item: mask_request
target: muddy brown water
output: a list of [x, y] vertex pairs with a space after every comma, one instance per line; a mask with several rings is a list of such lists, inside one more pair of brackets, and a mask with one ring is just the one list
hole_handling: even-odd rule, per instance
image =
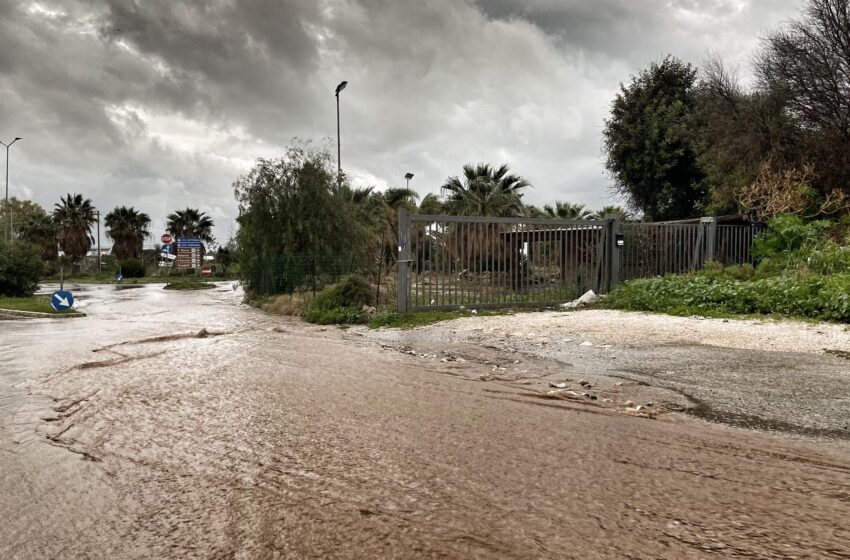
[[843, 445], [786, 439], [702, 422], [671, 412], [652, 420], [630, 416], [615, 407], [548, 397], [528, 380], [560, 375], [558, 362], [528, 359], [515, 377], [498, 370], [493, 348], [462, 362], [424, 359], [358, 333], [303, 325], [298, 321], [267, 317], [238, 303], [242, 295], [228, 286], [204, 293], [172, 293], [154, 285], [118, 292], [109, 286], [81, 287], [76, 294], [90, 316], [74, 321], [31, 320], [0, 323], [0, 558], [555, 558], [848, 558], [850, 549], [850, 456]]

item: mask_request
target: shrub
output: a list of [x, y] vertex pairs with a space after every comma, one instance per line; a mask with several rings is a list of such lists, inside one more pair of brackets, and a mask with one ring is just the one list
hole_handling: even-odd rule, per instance
[[324, 289], [317, 294], [306, 308], [302, 316], [308, 322], [320, 324], [341, 324], [364, 323], [369, 319], [362, 311], [362, 306], [370, 304], [372, 296], [372, 291], [370, 285], [360, 277], [352, 275], [340, 282]]
[[719, 280], [698, 274], [686, 276], [669, 275], [659, 278], [634, 280], [616, 287], [605, 301], [606, 307], [683, 314], [724, 315], [735, 314], [777, 314], [846, 322], [850, 322], [850, 274], [827, 276], [789, 274], [747, 281], [728, 278]]
[[140, 260], [131, 259], [121, 260], [119, 264], [122, 275], [126, 278], [141, 278], [145, 276], [146, 272], [145, 264]]
[[41, 248], [28, 242], [18, 241], [10, 244], [0, 243], [0, 295], [18, 297], [32, 295], [38, 287], [38, 282], [43, 270], [41, 258]]

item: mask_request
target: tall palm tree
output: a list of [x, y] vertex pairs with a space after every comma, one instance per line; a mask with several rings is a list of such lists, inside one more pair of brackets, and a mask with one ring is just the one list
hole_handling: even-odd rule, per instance
[[38, 213], [34, 213], [26, 218], [26, 220], [17, 227], [17, 231], [19, 238], [34, 244], [42, 248], [41, 260], [54, 260], [57, 256], [57, 227], [49, 215], [42, 210]]
[[113, 252], [119, 260], [141, 257], [144, 239], [150, 235], [149, 227], [151, 220], [147, 214], [138, 211], [132, 207], [121, 206], [114, 209], [105, 216], [106, 236], [113, 241]]
[[583, 220], [592, 219], [594, 215], [592, 211], [588, 210], [583, 204], [564, 202], [559, 201], [553, 206], [548, 204], [544, 205], [543, 210], [546, 217], [555, 219], [576, 220]]
[[167, 216], [167, 227], [173, 236], [178, 237], [198, 237], [208, 243], [213, 243], [212, 228], [215, 224], [210, 217], [196, 209], [186, 207], [186, 209], [177, 211]]
[[78, 271], [78, 261], [87, 254], [94, 242], [94, 238], [91, 232], [92, 225], [96, 222], [95, 210], [90, 199], [84, 199], [81, 194], [72, 195], [69, 193], [56, 204], [53, 213], [53, 221], [57, 228], [57, 238], [61, 248], [74, 264], [74, 270]]
[[518, 216], [523, 213], [522, 190], [532, 185], [522, 177], [510, 173], [506, 163], [497, 168], [487, 164], [480, 163], [476, 165], [468, 164], [464, 165], [462, 178], [455, 176], [449, 177], [440, 189], [447, 195], [446, 206], [449, 212], [457, 215], [504, 217]]

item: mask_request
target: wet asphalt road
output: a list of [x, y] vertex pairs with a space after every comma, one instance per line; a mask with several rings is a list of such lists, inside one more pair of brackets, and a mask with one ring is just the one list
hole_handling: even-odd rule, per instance
[[693, 420], [670, 412], [652, 420], [631, 416], [616, 407], [551, 398], [527, 381], [560, 373], [555, 362], [523, 357], [522, 378], [503, 376], [491, 367], [500, 350], [487, 348], [463, 363], [412, 356], [363, 333], [306, 326], [297, 321], [268, 317], [239, 303], [241, 294], [225, 286], [215, 292], [170, 293], [154, 285], [117, 291], [112, 286], [84, 287], [76, 291], [89, 316], [79, 320], [0, 321], [0, 558], [407, 558], [430, 557], [471, 558], [848, 558], [850, 546], [850, 454], [842, 444], [792, 440]]

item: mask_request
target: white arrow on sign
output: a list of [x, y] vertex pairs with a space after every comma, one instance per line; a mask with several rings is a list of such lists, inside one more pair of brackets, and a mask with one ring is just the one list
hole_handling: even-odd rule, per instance
[[67, 299], [60, 296], [56, 296], [57, 301], [63, 306], [69, 306], [69, 303]]

